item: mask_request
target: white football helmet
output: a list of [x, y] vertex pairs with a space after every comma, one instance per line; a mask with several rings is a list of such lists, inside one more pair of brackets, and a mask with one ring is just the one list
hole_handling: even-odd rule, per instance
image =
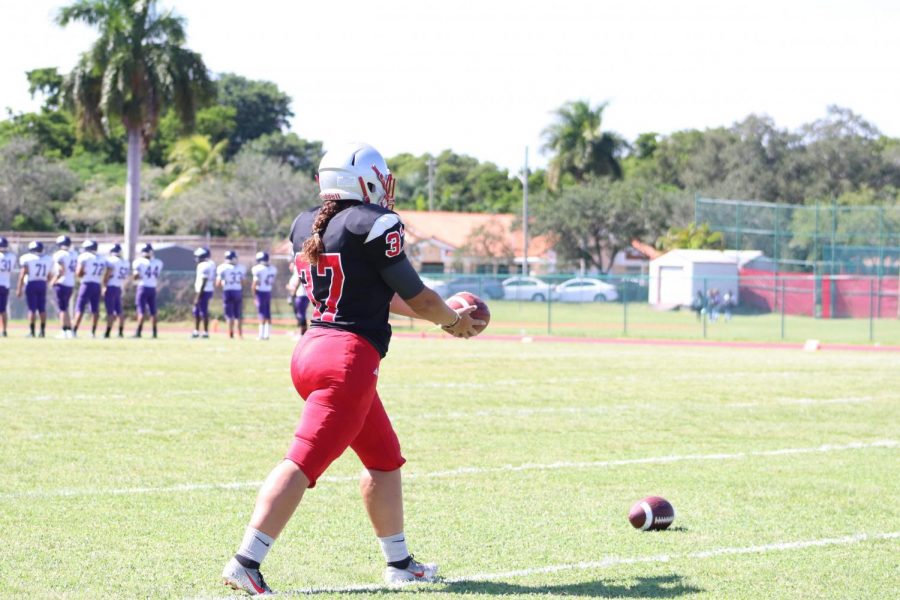
[[395, 182], [382, 155], [372, 146], [362, 143], [355, 143], [340, 146], [328, 151], [321, 160], [318, 172], [318, 180], [320, 188], [320, 199], [325, 200], [354, 200], [366, 203], [376, 203], [387, 209], [392, 209], [394, 204], [394, 192]]

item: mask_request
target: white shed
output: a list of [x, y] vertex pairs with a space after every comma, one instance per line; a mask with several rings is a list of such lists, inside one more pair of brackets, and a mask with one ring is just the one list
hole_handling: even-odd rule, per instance
[[650, 262], [649, 277], [649, 301], [650, 305], [669, 306], [690, 306], [698, 292], [704, 293], [714, 288], [723, 293], [730, 292], [734, 303], [739, 302], [738, 289], [738, 263], [739, 257], [732, 253], [714, 250], [700, 250], [678, 249], [666, 253]]

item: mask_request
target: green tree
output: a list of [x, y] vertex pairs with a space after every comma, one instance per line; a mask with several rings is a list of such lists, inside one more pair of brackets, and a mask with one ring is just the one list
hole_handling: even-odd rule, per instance
[[551, 189], [558, 189], [563, 178], [568, 174], [578, 182], [584, 181], [589, 175], [608, 176], [618, 179], [622, 177], [622, 170], [617, 157], [624, 146], [624, 140], [612, 133], [601, 130], [603, 113], [608, 103], [602, 103], [592, 109], [588, 101], [580, 100], [567, 103], [555, 111], [556, 121], [543, 130], [544, 151], [553, 153], [548, 171], [548, 181]]
[[322, 142], [305, 140], [293, 132], [285, 134], [278, 131], [271, 133], [265, 134], [249, 142], [244, 146], [245, 150], [276, 159], [296, 170], [308, 174], [312, 180], [315, 176], [323, 154]]
[[199, 54], [184, 47], [185, 40], [184, 19], [170, 12], [159, 13], [156, 0], [79, 0], [59, 11], [57, 21], [62, 27], [76, 21], [97, 28], [99, 36], [89, 51], [85, 52], [65, 81], [64, 96], [73, 108], [79, 125], [83, 130], [101, 137], [110, 136], [117, 121], [125, 128], [127, 137], [127, 180], [125, 204], [125, 238], [127, 257], [135, 257], [134, 250], [139, 229], [140, 171], [143, 148], [151, 139], [165, 109], [171, 107], [188, 127], [193, 123], [197, 108], [212, 97], [214, 90], [206, 67]]
[[35, 230], [52, 230], [59, 225], [57, 210], [71, 199], [79, 187], [78, 177], [62, 164], [42, 156], [39, 152], [39, 145], [35, 140], [26, 138], [13, 138], [0, 147], [0, 229]]
[[581, 184], [566, 187], [557, 195], [547, 192], [538, 195], [531, 211], [535, 234], [548, 236], [553, 240], [555, 249], [562, 259], [574, 264], [583, 259], [589, 266], [604, 272], [609, 270], [617, 252], [628, 246], [633, 239], [654, 239], [663, 230], [679, 194], [670, 192], [643, 181], [615, 181], [595, 178]]
[[724, 239], [722, 233], [717, 231], [712, 231], [708, 223], [697, 224], [692, 223], [684, 227], [672, 227], [665, 234], [656, 239], [656, 247], [660, 250], [667, 251], [675, 249], [724, 249]]
[[216, 144], [212, 143], [209, 137], [200, 135], [194, 135], [179, 140], [170, 153], [167, 170], [176, 177], [162, 192], [162, 198], [167, 199], [179, 194], [224, 169], [224, 153], [227, 146], [227, 140], [222, 140]]
[[235, 112], [235, 127], [229, 138], [228, 157], [233, 156], [238, 153], [244, 144], [261, 136], [282, 131], [289, 127], [289, 119], [294, 115], [290, 108], [291, 98], [271, 82], [250, 80], [244, 77], [229, 73], [221, 76], [216, 82], [218, 102], [222, 105], [233, 108]]

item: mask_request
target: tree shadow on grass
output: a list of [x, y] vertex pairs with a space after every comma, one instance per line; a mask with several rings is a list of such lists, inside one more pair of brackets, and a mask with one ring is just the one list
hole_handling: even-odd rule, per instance
[[546, 595], [551, 594], [569, 596], [628, 598], [676, 598], [703, 591], [698, 587], [685, 583], [679, 574], [635, 578], [629, 581], [611, 582], [600, 580], [579, 582], [570, 584], [540, 585], [533, 586], [494, 581], [461, 581], [448, 583], [441, 591], [449, 593], [474, 593], [490, 595]]
[[[606, 582], [602, 580], [588, 581], [569, 584], [539, 585], [534, 586], [497, 581], [460, 581], [444, 582], [433, 585], [414, 585], [398, 588], [371, 588], [339, 591], [343, 594], [382, 594], [394, 596], [401, 594], [477, 594], [503, 596], [526, 595], [556, 595], [565, 596], [627, 598], [676, 598], [702, 592], [701, 588], [685, 583], [680, 575], [670, 574], [657, 576], [629, 578], [620, 582]], [[293, 595], [314, 595], [318, 593], [333, 593], [337, 590], [298, 590], [286, 593]]]

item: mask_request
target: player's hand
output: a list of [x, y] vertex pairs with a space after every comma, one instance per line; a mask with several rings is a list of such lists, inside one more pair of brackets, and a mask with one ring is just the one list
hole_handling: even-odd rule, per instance
[[470, 306], [456, 311], [460, 317], [458, 321], [451, 326], [441, 327], [444, 331], [455, 337], [464, 338], [469, 338], [475, 336], [479, 332], [474, 328], [477, 326], [484, 326], [485, 322], [481, 320], [473, 319], [470, 314], [478, 307]]

